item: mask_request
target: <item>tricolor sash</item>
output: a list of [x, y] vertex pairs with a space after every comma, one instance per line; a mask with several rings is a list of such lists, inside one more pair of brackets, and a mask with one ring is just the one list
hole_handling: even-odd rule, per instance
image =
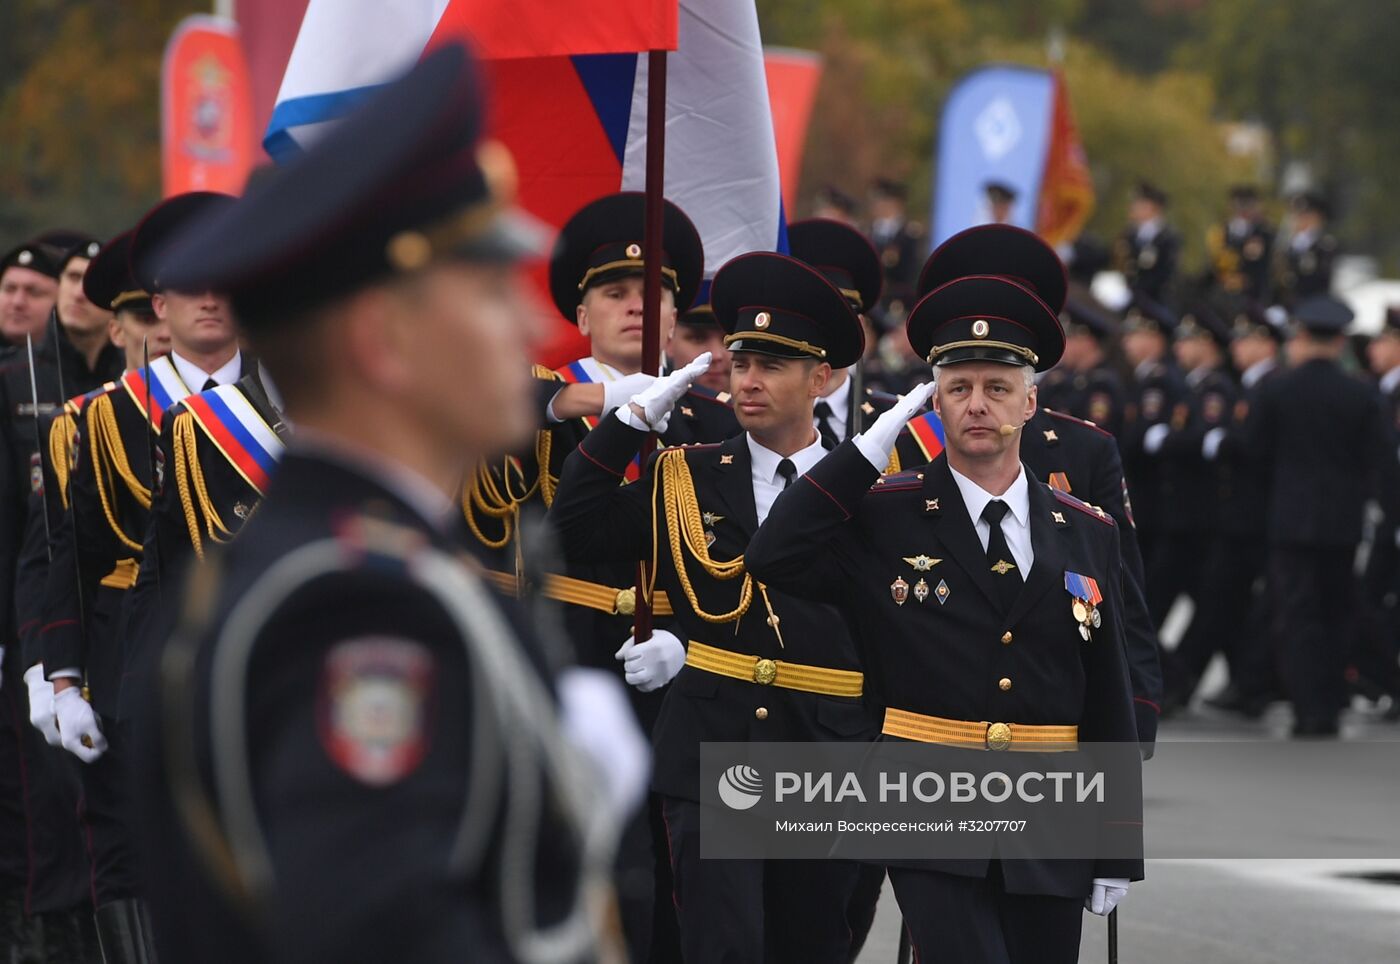
[[[612, 374], [600, 363], [590, 356], [574, 361], [554, 371], [568, 384], [589, 384], [602, 383], [615, 380], [616, 376]], [[640, 456], [630, 462], [624, 474], [627, 481], [634, 481], [640, 478]], [[590, 431], [597, 427], [599, 417], [585, 416], [581, 419]]]
[[225, 385], [185, 398], [184, 404], [202, 430], [237, 471], [260, 495], [264, 495], [272, 474], [286, 447], [265, 419], [236, 385]]
[[[153, 430], [159, 433], [164, 412], [171, 406], [189, 397], [192, 391], [184, 384], [168, 355], [150, 361], [148, 381], [146, 368], [140, 368], [127, 372], [121, 380], [124, 387], [139, 409], [145, 412]], [[150, 407], [147, 411], [148, 398]]]
[[909, 420], [907, 426], [924, 455], [929, 461], [933, 461], [943, 452], [945, 435], [944, 428], [938, 415], [931, 411]]

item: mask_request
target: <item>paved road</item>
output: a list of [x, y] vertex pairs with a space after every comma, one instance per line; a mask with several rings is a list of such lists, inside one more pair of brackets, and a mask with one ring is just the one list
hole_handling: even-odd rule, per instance
[[[1396, 824], [1370, 823], [1364, 832], [1351, 834], [1330, 859], [1221, 859], [1155, 860], [1148, 863], [1148, 879], [1135, 885], [1120, 914], [1120, 960], [1128, 964], [1392, 964], [1400, 963], [1400, 798], [1389, 802]], [[1283, 741], [1289, 720], [1286, 708], [1276, 707], [1260, 721], [1246, 722], [1200, 709], [1163, 725], [1163, 741]], [[887, 886], [872, 935], [860, 960], [872, 964], [889, 964], [895, 960], [899, 925], [898, 908]], [[1378, 758], [1394, 759], [1395, 747], [1383, 745], [1400, 741], [1400, 726], [1380, 722], [1372, 712], [1351, 713], [1343, 727], [1347, 743], [1371, 743]], [[1103, 919], [1086, 914], [1081, 961], [1096, 964], [1106, 961], [1106, 928]], [[1147, 819], [1150, 827], [1155, 807], [1164, 821], [1180, 819], [1168, 787], [1154, 794], [1149, 761]], [[1355, 879], [1356, 874], [1391, 875], [1391, 883]]]

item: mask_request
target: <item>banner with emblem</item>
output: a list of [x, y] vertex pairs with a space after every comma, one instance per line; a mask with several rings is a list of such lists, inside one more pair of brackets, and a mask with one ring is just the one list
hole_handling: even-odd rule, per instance
[[163, 196], [198, 190], [240, 194], [254, 164], [257, 138], [254, 128], [250, 81], [236, 22], [225, 18], [198, 15], [183, 19], [168, 43], [162, 66], [161, 85]]

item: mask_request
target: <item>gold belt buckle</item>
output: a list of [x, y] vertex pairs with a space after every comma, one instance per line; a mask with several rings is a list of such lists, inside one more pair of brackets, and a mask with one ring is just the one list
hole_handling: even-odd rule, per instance
[[996, 722], [989, 725], [986, 735], [986, 745], [989, 750], [1004, 750], [1009, 746], [1012, 740], [1012, 733], [1011, 728], [1008, 724], [1001, 722]]
[[613, 608], [618, 615], [631, 616], [636, 613], [636, 592], [635, 587], [629, 587], [617, 591]]
[[775, 681], [777, 674], [777, 665], [772, 659], [758, 659], [754, 666], [753, 675], [754, 681], [761, 685], [770, 685]]

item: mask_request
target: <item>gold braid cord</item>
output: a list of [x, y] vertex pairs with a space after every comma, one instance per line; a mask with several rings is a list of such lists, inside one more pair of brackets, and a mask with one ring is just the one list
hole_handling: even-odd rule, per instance
[[204, 560], [203, 543], [194, 503], [196, 498], [205, 520], [205, 529], [213, 542], [226, 542], [234, 534], [223, 523], [208, 494], [198, 456], [197, 427], [193, 416], [188, 412], [181, 412], [172, 423], [176, 485], [194, 550], [199, 561]]
[[[493, 550], [503, 548], [510, 543], [516, 527], [518, 504], [510, 495], [508, 481], [504, 477], [499, 484], [490, 464], [483, 459], [462, 492], [463, 513], [470, 530], [482, 544]], [[492, 539], [481, 527], [478, 513], [501, 522], [502, 536], [498, 539]]]
[[49, 463], [55, 476], [63, 508], [68, 509], [68, 481], [71, 465], [72, 444], [76, 429], [76, 423], [71, 413], [71, 409], [67, 409], [51, 423], [49, 439]]
[[89, 407], [87, 419], [91, 457], [98, 491], [106, 520], [123, 545], [137, 552], [142, 551], [142, 543], [127, 535], [116, 518], [113, 506], [116, 479], [119, 478], [131, 495], [143, 509], [150, 509], [151, 493], [137, 478], [130, 465], [121, 439], [114, 406], [110, 396], [104, 395], [94, 400]]
[[889, 462], [883, 474], [888, 475], [897, 474], [902, 471], [901, 461], [896, 447], [891, 453]]
[[[664, 508], [673, 564], [685, 595], [694, 612], [703, 620], [713, 623], [728, 623], [740, 619], [749, 609], [753, 596], [753, 579], [745, 572], [743, 555], [724, 562], [714, 560], [710, 556], [700, 509], [683, 448], [662, 450], [656, 465], [653, 486], [653, 540], [656, 536], [656, 500], [664, 491]], [[708, 575], [717, 580], [726, 581], [743, 576], [738, 605], [731, 612], [714, 615], [702, 609], [687, 571], [686, 562], [687, 555], [696, 561]], [[653, 559], [657, 555], [653, 545]]]

